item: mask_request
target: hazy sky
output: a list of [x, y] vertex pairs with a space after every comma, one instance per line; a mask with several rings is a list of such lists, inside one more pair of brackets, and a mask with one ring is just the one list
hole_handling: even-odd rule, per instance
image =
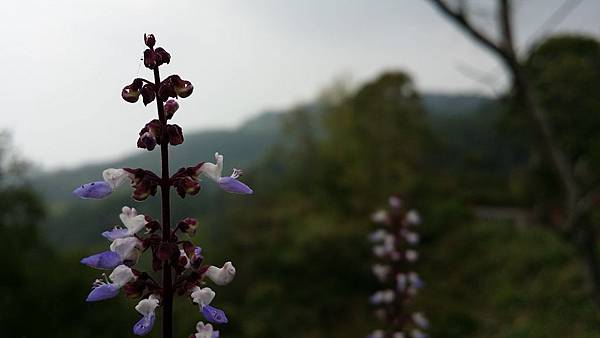
[[[409, 71], [420, 89], [426, 91], [462, 92], [467, 91], [490, 92], [490, 88], [464, 74], [473, 68], [498, 75], [502, 85], [502, 73], [495, 60], [463, 35], [424, 0], [304, 0], [202, 1], [198, 0], [152, 1], [12, 0], [0, 4], [0, 38], [4, 46], [0, 54], [3, 76], [0, 86], [3, 109], [0, 129], [11, 130], [15, 144], [25, 157], [47, 168], [68, 167], [90, 161], [99, 161], [135, 151], [138, 130], [157, 114], [149, 107], [127, 103], [120, 98], [120, 90], [136, 76], [151, 78], [151, 73], [140, 62], [143, 32], [155, 33], [159, 46], [164, 46], [172, 55], [172, 64], [162, 68], [163, 74], [176, 73], [193, 82], [195, 89], [191, 97], [183, 101], [174, 121], [187, 131], [220, 127], [233, 127], [263, 110], [284, 108], [311, 99], [337, 76], [349, 72], [356, 83], [369, 79], [386, 69], [403, 69]], [[532, 34], [565, 0], [525, 0], [517, 2], [517, 35], [521, 46], [532, 39]], [[563, 23], [553, 30], [585, 31], [600, 36], [600, 0], [583, 0]], [[475, 10], [485, 18], [490, 1], [474, 1]]]

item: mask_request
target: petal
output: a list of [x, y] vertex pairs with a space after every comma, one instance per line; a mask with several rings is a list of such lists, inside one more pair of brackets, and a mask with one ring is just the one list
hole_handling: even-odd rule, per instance
[[129, 229], [121, 228], [115, 228], [109, 231], [104, 231], [101, 235], [111, 241], [113, 241], [116, 239], [120, 238], [129, 237], [130, 236], [128, 230]]
[[147, 223], [145, 216], [141, 214], [138, 216], [136, 209], [125, 206], [122, 209], [122, 213], [119, 215], [120, 219], [129, 231], [129, 235], [133, 235], [139, 231], [144, 228]]
[[126, 237], [124, 238], [118, 238], [113, 241], [110, 246], [110, 250], [118, 254], [119, 257], [123, 260], [133, 260], [137, 257], [137, 253], [135, 251], [137, 247], [141, 246], [141, 242], [138, 238], [134, 237]]
[[232, 177], [221, 177], [218, 182], [220, 187], [224, 190], [231, 193], [242, 194], [252, 194], [253, 190], [245, 184]]
[[96, 181], [98, 182], [93, 182], [85, 184], [75, 189], [72, 193], [80, 198], [85, 199], [101, 199], [111, 194], [112, 190], [110, 186], [107, 182], [103, 181]]
[[193, 302], [203, 306], [209, 305], [214, 298], [215, 296], [215, 292], [211, 289], [207, 287], [201, 289], [199, 288], [195, 289], [190, 295], [193, 300]]
[[113, 269], [118, 265], [122, 264], [122, 260], [120, 256], [116, 253], [111, 251], [107, 251], [100, 253], [84, 258], [80, 261], [81, 263], [94, 268], [100, 269], [104, 269], [108, 270]]
[[209, 305], [206, 305], [202, 307], [202, 313], [206, 320], [207, 320], [213, 323], [223, 324], [228, 322], [228, 320], [225, 314], [222, 310], [215, 308]]
[[133, 328], [133, 332], [135, 335], [142, 336], [146, 335], [151, 332], [152, 329], [155, 321], [155, 316], [153, 312], [151, 315], [145, 316], [136, 323]]
[[218, 183], [221, 176], [221, 169], [220, 171], [218, 165], [208, 162], [204, 162], [200, 167], [199, 171], [214, 181]]
[[136, 311], [137, 311], [144, 316], [148, 316], [152, 314], [154, 314], [155, 309], [159, 306], [159, 300], [155, 297], [150, 296], [149, 298], [143, 299], [135, 306]]
[[211, 266], [206, 270], [205, 275], [210, 279], [216, 284], [222, 286], [229, 284], [233, 280], [235, 276], [236, 272], [235, 268], [231, 262], [226, 262], [221, 269], [214, 266]]
[[116, 285], [112, 284], [102, 284], [92, 290], [86, 299], [87, 302], [99, 301], [108, 299], [113, 298], [118, 295], [119, 289]]
[[129, 173], [122, 169], [109, 168], [104, 170], [102, 174], [103, 178], [109, 185], [113, 190], [115, 189], [127, 181], [127, 179], [131, 179], [131, 175]]
[[114, 285], [118, 288], [122, 287], [124, 285], [130, 281], [135, 279], [135, 276], [132, 271], [128, 266], [124, 265], [118, 265], [109, 276], [110, 280], [112, 280]]

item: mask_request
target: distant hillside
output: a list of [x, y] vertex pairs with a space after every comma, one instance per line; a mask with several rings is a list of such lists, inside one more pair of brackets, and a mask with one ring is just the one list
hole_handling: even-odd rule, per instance
[[[74, 198], [71, 192], [77, 185], [95, 180], [100, 180], [102, 170], [111, 167], [143, 167], [157, 171], [159, 163], [159, 151], [148, 152], [136, 149], [133, 154], [113, 161], [95, 163], [72, 169], [43, 173], [33, 178], [33, 185], [45, 198], [49, 207], [49, 215], [41, 227], [51, 240], [69, 246], [75, 246], [93, 243], [101, 239], [97, 234], [102, 230], [116, 223], [119, 205], [134, 204], [137, 208], [150, 210], [154, 202], [142, 204], [130, 202], [128, 189], [123, 189], [107, 200], [89, 203]], [[245, 168], [251, 177], [253, 167], [276, 143], [285, 140], [282, 136], [282, 125], [287, 113], [271, 111], [261, 114], [248, 121], [236, 130], [217, 130], [185, 133], [185, 144], [171, 148], [171, 165], [173, 169], [203, 161], [212, 161], [214, 152], [219, 151], [225, 155], [225, 172], [229, 172], [233, 167]], [[422, 96], [424, 105], [427, 109], [434, 133], [441, 134], [458, 132], [445, 130], [447, 128], [460, 130], [461, 126], [454, 123], [447, 124], [447, 118], [470, 115], [493, 100], [479, 96], [432, 94]], [[221, 211], [218, 201], [221, 197], [212, 196], [214, 189], [208, 182], [203, 188], [202, 203], [194, 204], [193, 199], [187, 199], [174, 209], [174, 217], [192, 210], [203, 215], [208, 226], [214, 225], [218, 220], [217, 212]], [[73, 226], [72, 219], [88, 219], [89, 224], [76, 232], [68, 231]], [[307, 108], [316, 114], [318, 121], [318, 110], [314, 105]]]

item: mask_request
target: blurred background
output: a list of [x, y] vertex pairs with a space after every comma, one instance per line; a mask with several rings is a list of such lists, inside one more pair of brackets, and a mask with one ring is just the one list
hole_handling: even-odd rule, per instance
[[[3, 105], [0, 145], [0, 337], [128, 337], [139, 316], [132, 307], [137, 303], [124, 297], [93, 304], [83, 302], [98, 272], [79, 264], [81, 258], [105, 248], [106, 242], [99, 233], [119, 223], [118, 210], [126, 204], [158, 219], [158, 198], [136, 204], [125, 188], [103, 201], [81, 201], [70, 194], [74, 187], [100, 178], [103, 168], [140, 167], [158, 169], [159, 153], [136, 149], [137, 132], [156, 114], [150, 108], [124, 103], [119, 91], [135, 77], [151, 76], [141, 61], [144, 33], [150, 32], [173, 57], [162, 73], [177, 73], [194, 84], [194, 94], [183, 102], [173, 121], [184, 128], [185, 144], [171, 148], [172, 169], [213, 159], [215, 150], [225, 155], [225, 172], [241, 167], [256, 194], [248, 198], [222, 194], [207, 181], [199, 195], [182, 200], [173, 196], [174, 220], [188, 216], [199, 218], [200, 226], [194, 241], [204, 248], [209, 265], [233, 261], [239, 274], [230, 286], [217, 290], [220, 307], [227, 312], [231, 323], [221, 329], [221, 337], [361, 338], [378, 326], [367, 298], [378, 286], [371, 272], [372, 256], [367, 237], [373, 229], [369, 216], [393, 194], [405, 196], [422, 214], [419, 272], [427, 283], [414, 304], [431, 318], [430, 337], [600, 337], [600, 265], [597, 252], [598, 198], [596, 187], [600, 179], [600, 4], [594, 0], [511, 1], [513, 65], [503, 52], [509, 49], [502, 25], [502, 1], [446, 1], [454, 19], [428, 0], [274, 1], [101, 1], [5, 1], [0, 17], [3, 75], [0, 89]], [[187, 299], [176, 299], [175, 336], [188, 337], [200, 316]], [[456, 24], [457, 16], [498, 47], [501, 53]]]

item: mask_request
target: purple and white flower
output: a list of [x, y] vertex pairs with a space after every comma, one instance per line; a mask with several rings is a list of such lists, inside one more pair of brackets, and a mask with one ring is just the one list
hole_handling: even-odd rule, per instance
[[242, 175], [242, 171], [238, 169], [233, 169], [231, 176], [226, 177], [222, 177], [223, 163], [223, 156], [217, 152], [215, 154], [215, 160], [216, 164], [208, 162], [203, 163], [200, 167], [199, 171], [203, 174], [217, 183], [224, 190], [228, 192], [240, 194], [252, 194], [253, 190], [237, 179]]
[[130, 281], [136, 278], [131, 268], [125, 265], [118, 265], [105, 281], [98, 280], [94, 283], [93, 288], [86, 300], [87, 302], [99, 301], [112, 298], [116, 296], [121, 288]]
[[103, 232], [102, 236], [112, 241], [118, 238], [130, 237], [133, 236], [146, 226], [147, 222], [145, 215], [139, 214], [138, 216], [136, 209], [125, 206], [122, 208], [122, 212], [119, 217], [125, 227], [125, 228], [120, 227], [116, 227], [112, 230]]
[[77, 196], [83, 199], [101, 199], [106, 197], [112, 193], [115, 189], [127, 181], [127, 179], [133, 180], [133, 175], [122, 169], [118, 169], [110, 168], [103, 171], [103, 177], [104, 181], [97, 181], [84, 184], [74, 190], [73, 193]]
[[135, 307], [136, 311], [138, 311], [143, 317], [134, 325], [133, 330], [134, 334], [141, 336], [148, 335], [146, 334], [150, 333], [154, 325], [156, 317], [155, 313], [155, 309], [159, 306], [159, 296], [152, 294], [146, 299], [142, 299]]

